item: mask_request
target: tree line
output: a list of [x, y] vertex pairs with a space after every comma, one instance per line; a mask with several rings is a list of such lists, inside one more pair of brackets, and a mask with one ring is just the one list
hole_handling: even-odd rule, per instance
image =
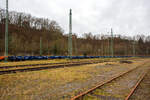
[[[16, 12], [14, 11], [10, 11], [9, 14], [9, 26], [8, 24], [9, 30], [9, 55], [39, 55], [40, 53], [40, 37], [42, 40], [42, 50], [43, 55], [67, 55], [68, 53], [68, 35], [63, 33], [65, 32], [64, 31], [58, 23], [54, 20], [47, 19], [34, 17], [29, 14]], [[72, 36], [73, 44], [72, 42], [73, 48], [73, 55], [94, 55], [92, 56], [99, 55], [107, 55], [107, 56], [111, 55], [111, 39], [112, 37], [110, 35], [106, 35], [100, 34], [95, 35], [89, 32], [90, 33], [85, 33], [81, 36], [83, 37], [79, 37], [74, 33]], [[150, 43], [150, 36], [139, 35], [131, 37], [123, 36], [119, 35], [115, 35], [113, 38], [113, 42], [114, 55], [149, 55], [150, 53], [150, 47], [149, 49]], [[5, 21], [6, 17], [4, 9], [0, 9], [0, 55], [4, 55], [5, 41]]]

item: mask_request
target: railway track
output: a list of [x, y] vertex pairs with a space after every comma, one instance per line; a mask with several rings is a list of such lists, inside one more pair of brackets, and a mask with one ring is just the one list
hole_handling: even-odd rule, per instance
[[[127, 93], [125, 94], [124, 98], [122, 98], [118, 96], [117, 97], [110, 95], [112, 94], [97, 93], [100, 92], [104, 91], [106, 87], [108, 87], [107, 89], [111, 90], [111, 87], [110, 86], [106, 86], [112, 84], [117, 84], [118, 79], [119, 80], [123, 80], [123, 76], [124, 77], [130, 74], [136, 72], [134, 71], [139, 70], [140, 67], [139, 66], [135, 68], [125, 72], [119, 75], [112, 78], [111, 79], [99, 84], [96, 86], [84, 92], [79, 94], [76, 96], [71, 98], [71, 100], [129, 100], [129, 99], [134, 92], [137, 87], [143, 79], [146, 74], [146, 71], [145, 70], [141, 71], [141, 72], [137, 80], [139, 81], [134, 82], [134, 86], [133, 84], [132, 88], [129, 88]], [[116, 90], [113, 91], [113, 88], [111, 92], [118, 91]], [[103, 95], [100, 94], [105, 94]], [[96, 93], [98, 94], [95, 94]]]
[[135, 85], [131, 90], [127, 97], [126, 96], [125, 100], [129, 100], [131, 96], [132, 96], [136, 89], [142, 81], [146, 74], [146, 72], [142, 75], [141, 75], [140, 79], [138, 81]]
[[[54, 63], [48, 63], [38, 64], [34, 64], [22, 65], [8, 66], [0, 66], [0, 69], [4, 69], [13, 68], [21, 67], [25, 67], [30, 66], [28, 67], [33, 66], [47, 65], [52, 65], [59, 64], [63, 64], [76, 63], [81, 63], [86, 61], [81, 61], [80, 62], [78, 61], [69, 62], [68, 60], [68, 62]], [[96, 60], [95, 62], [97, 62]]]
[[66, 67], [70, 67], [82, 65], [91, 64], [102, 63], [102, 61], [87, 61], [85, 62], [71, 62], [59, 63], [55, 63], [47, 64], [49, 63], [45, 64], [38, 64], [28, 65], [24, 65], [18, 66], [20, 65], [14, 66], [6, 66], [0, 67], [0, 75], [7, 74], [15, 73], [20, 72], [36, 71], [41, 70], [48, 69], [59, 68]]
[[125, 100], [149, 100], [150, 98], [150, 77], [149, 79], [150, 75], [150, 72], [149, 74], [150, 70], [150, 68], [146, 73], [142, 75], [138, 82], [136, 84], [132, 89], [128, 95]]

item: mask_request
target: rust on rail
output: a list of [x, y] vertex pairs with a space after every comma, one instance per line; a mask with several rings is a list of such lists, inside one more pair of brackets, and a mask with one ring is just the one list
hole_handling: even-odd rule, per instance
[[127, 97], [126, 96], [125, 100], [129, 100], [129, 99], [132, 95], [138, 86], [144, 78], [144, 76], [145, 76], [147, 72], [145, 72], [141, 77], [136, 84], [131, 90]]
[[139, 67], [136, 67], [132, 69], [120, 74], [119, 75], [112, 78], [111, 79], [101, 83], [94, 87], [84, 92], [79, 94], [79, 95], [72, 97], [71, 100], [80, 100], [80, 98], [81, 98], [87, 94], [102, 86], [107, 83], [111, 82], [111, 81], [124, 75], [125, 74], [130, 72], [136, 69], [137, 68]]

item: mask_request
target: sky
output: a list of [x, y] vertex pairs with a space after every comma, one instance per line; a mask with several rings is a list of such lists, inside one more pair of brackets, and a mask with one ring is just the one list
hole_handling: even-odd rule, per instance
[[[70, 7], [72, 9], [73, 33], [75, 33], [79, 35], [90, 32], [94, 34], [109, 34], [111, 28], [113, 28], [114, 34], [128, 35], [132, 36], [133, 35], [138, 35], [142, 34], [146, 35], [150, 35], [150, 0], [9, 0], [9, 10], [12, 11], [23, 12], [31, 14], [33, 16], [38, 17], [47, 18], [51, 20], [54, 20], [59, 23], [59, 24], [63, 29], [65, 33], [69, 33], [69, 11]], [[5, 0], [0, 0], [0, 6], [1, 8], [5, 8]]]

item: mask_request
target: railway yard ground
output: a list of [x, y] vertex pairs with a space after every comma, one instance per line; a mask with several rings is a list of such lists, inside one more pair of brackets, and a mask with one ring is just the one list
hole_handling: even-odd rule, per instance
[[147, 73], [139, 85], [135, 90], [135, 91], [131, 96], [129, 99], [130, 100], [149, 100], [150, 98], [150, 69], [148, 69]]
[[[117, 76], [130, 70], [130, 72], [100, 87], [91, 93], [88, 94], [83, 97], [82, 100], [123, 100], [127, 97], [131, 90], [139, 79], [143, 73], [148, 73], [141, 82], [129, 100], [148, 100], [150, 91], [150, 85], [147, 83], [150, 83], [150, 58], [101, 58], [97, 59], [93, 59], [71, 60], [49, 60], [33, 61], [11, 62], [6, 63], [0, 62], [0, 73], [4, 71], [10, 71], [10, 73], [0, 74], [0, 100], [69, 100], [74, 97], [85, 92], [92, 88]], [[35, 69], [40, 67], [48, 68], [44, 69], [23, 72], [23, 71], [19, 72], [18, 69], [24, 69], [28, 70], [28, 68], [33, 68]], [[71, 65], [65, 68], [66, 65], [61, 66], [56, 68], [57, 64], [75, 63], [75, 65]], [[138, 96], [142, 93], [144, 97], [147, 99], [142, 99]], [[11, 70], [16, 70], [16, 73], [11, 73]], [[89, 63], [79, 64], [81, 62], [91, 62]], [[48, 69], [50, 68], [46, 66], [50, 66], [52, 68]]]

